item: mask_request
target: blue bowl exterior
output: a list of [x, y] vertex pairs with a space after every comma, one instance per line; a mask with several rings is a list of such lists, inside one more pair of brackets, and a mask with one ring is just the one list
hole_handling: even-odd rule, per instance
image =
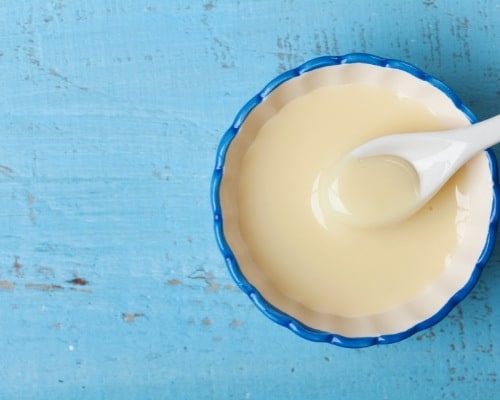
[[472, 124], [478, 121], [470, 110], [466, 107], [452, 90], [443, 83], [414, 66], [403, 61], [383, 58], [369, 54], [361, 53], [352, 53], [341, 56], [324, 56], [310, 60], [296, 68], [283, 73], [272, 80], [256, 95], [246, 103], [236, 116], [230, 128], [226, 131], [221, 140], [216, 154], [216, 163], [211, 182], [211, 199], [216, 240], [220, 250], [226, 262], [229, 272], [236, 283], [250, 298], [259, 310], [276, 323], [285, 327], [300, 336], [310, 341], [331, 343], [339, 346], [351, 348], [358, 348], [381, 344], [388, 344], [400, 341], [441, 321], [452, 309], [456, 305], [468, 295], [475, 285], [494, 248], [500, 212], [500, 191], [498, 183], [498, 171], [496, 159], [491, 149], [486, 151], [493, 182], [493, 201], [488, 234], [483, 250], [469, 279], [465, 286], [457, 292], [448, 301], [436, 314], [405, 331], [392, 334], [369, 337], [348, 337], [311, 328], [303, 323], [278, 309], [268, 302], [247, 280], [242, 273], [234, 255], [224, 236], [223, 221], [219, 193], [227, 151], [233, 139], [238, 133], [242, 124], [252, 110], [275, 89], [283, 83], [302, 74], [319, 68], [341, 64], [364, 63], [406, 71], [412, 75], [431, 84], [447, 95], [458, 109], [464, 113]]

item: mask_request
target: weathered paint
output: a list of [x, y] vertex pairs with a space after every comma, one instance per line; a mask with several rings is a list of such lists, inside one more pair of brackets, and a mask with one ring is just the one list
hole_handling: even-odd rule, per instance
[[410, 61], [449, 84], [482, 120], [500, 111], [500, 2], [495, 0], [462, 1], [264, 0], [251, 1], [109, 0], [4, 0], [0, 6], [0, 332], [0, 399], [134, 399], [188, 398], [283, 399], [381, 399], [496, 398], [498, 391], [500, 327], [500, 248], [495, 252], [474, 292], [436, 327], [395, 345], [355, 350], [310, 343], [271, 323], [235, 288], [214, 243], [208, 192], [217, 142], [239, 108], [274, 75], [315, 56], [361, 51]]

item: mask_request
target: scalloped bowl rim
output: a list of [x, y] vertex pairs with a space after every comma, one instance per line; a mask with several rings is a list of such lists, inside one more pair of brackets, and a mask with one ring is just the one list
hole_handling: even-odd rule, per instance
[[421, 80], [429, 83], [447, 96], [458, 110], [472, 123], [477, 122], [476, 118], [451, 89], [439, 80], [407, 62], [394, 59], [388, 59], [365, 53], [353, 53], [341, 56], [325, 56], [312, 59], [295, 68], [278, 75], [244, 105], [237, 114], [231, 126], [224, 134], [217, 149], [215, 166], [211, 182], [211, 202], [214, 220], [215, 238], [232, 278], [241, 290], [247, 294], [258, 309], [274, 322], [287, 328], [298, 335], [310, 341], [329, 343], [344, 347], [356, 348], [397, 342], [434, 325], [444, 318], [454, 307], [468, 295], [475, 285], [494, 248], [500, 211], [497, 162], [491, 149], [484, 152], [488, 162], [492, 181], [492, 202], [487, 235], [484, 246], [466, 284], [459, 290], [433, 315], [401, 332], [372, 336], [352, 337], [313, 328], [273, 306], [261, 294], [246, 278], [240, 268], [233, 252], [227, 241], [224, 233], [220, 191], [226, 155], [231, 143], [239, 131], [243, 123], [252, 110], [262, 102], [268, 95], [285, 82], [306, 73], [320, 68], [346, 64], [362, 63], [404, 71]]

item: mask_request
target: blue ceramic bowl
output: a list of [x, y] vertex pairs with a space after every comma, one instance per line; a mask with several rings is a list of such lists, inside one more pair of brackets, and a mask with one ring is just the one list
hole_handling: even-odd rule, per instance
[[239, 232], [237, 199], [238, 165], [256, 134], [249, 125], [260, 127], [286, 103], [321, 86], [373, 80], [396, 89], [413, 85], [409, 92], [415, 93], [435, 111], [448, 113], [448, 117], [461, 119], [463, 124], [474, 123], [476, 119], [451, 90], [438, 80], [406, 62], [381, 58], [367, 54], [350, 54], [343, 56], [329, 56], [316, 58], [278, 76], [270, 82], [239, 111], [233, 123], [223, 136], [217, 151], [215, 168], [212, 176], [211, 194], [216, 240], [231, 275], [236, 283], [249, 297], [260, 311], [272, 320], [308, 340], [355, 348], [400, 341], [439, 322], [472, 290], [494, 247], [499, 212], [497, 168], [494, 155], [487, 150], [473, 160], [469, 172], [472, 189], [472, 216], [464, 231], [473, 233], [459, 248], [456, 264], [434, 282], [430, 282], [424, 293], [413, 300], [386, 312], [355, 318], [348, 318], [315, 311], [288, 299], [273, 288], [255, 263], [247, 256], [248, 250]]

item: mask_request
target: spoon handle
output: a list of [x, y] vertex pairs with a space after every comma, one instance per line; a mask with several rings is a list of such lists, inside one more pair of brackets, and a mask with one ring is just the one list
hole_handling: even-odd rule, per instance
[[468, 148], [466, 153], [473, 154], [488, 148], [500, 142], [500, 114], [486, 120], [479, 122], [467, 127], [461, 128], [446, 132], [437, 132], [436, 134], [441, 136], [446, 139], [457, 141], [461, 141], [467, 144]]
[[[499, 115], [477, 123], [464, 127], [446, 131], [394, 134], [380, 137], [359, 146], [352, 150], [350, 155], [356, 158], [375, 156], [390, 154], [400, 156], [408, 160], [413, 163], [417, 163], [421, 160], [425, 160], [429, 157], [434, 157], [439, 146], [445, 149], [451, 147], [455, 149], [455, 155], [448, 160], [457, 163], [459, 159], [465, 161], [477, 153], [494, 145], [500, 142], [500, 113]], [[448, 151], [447, 156], [451, 156]]]
[[500, 142], [500, 114], [484, 121], [478, 122], [470, 126], [449, 131], [437, 132], [433, 135], [442, 139], [451, 142], [447, 152], [454, 167], [449, 172], [450, 175], [462, 165], [479, 152], [492, 146]]

